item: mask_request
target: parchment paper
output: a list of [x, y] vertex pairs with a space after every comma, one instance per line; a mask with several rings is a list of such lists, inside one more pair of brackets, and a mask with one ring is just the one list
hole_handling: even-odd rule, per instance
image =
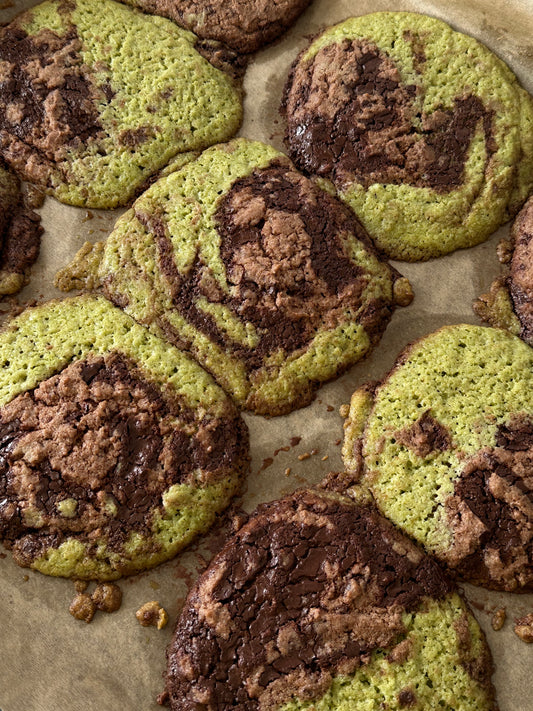
[[[120, 582], [124, 597], [121, 609], [112, 615], [98, 613], [90, 625], [74, 620], [67, 611], [75, 590], [71, 581], [54, 579], [15, 566], [9, 554], [0, 560], [0, 704], [1, 711], [156, 711], [155, 697], [163, 688], [162, 674], [165, 667], [165, 649], [188, 588], [219, 545], [224, 534], [223, 528], [169, 563], [143, 574]], [[364, 381], [381, 377], [392, 364], [399, 350], [412, 340], [448, 323], [478, 322], [471, 309], [472, 300], [487, 288], [499, 269], [495, 251], [498, 240], [509, 231], [507, 225], [483, 245], [423, 264], [395, 264], [412, 282], [417, 297], [409, 309], [398, 309], [377, 351], [338, 380], [322, 387], [313, 405], [285, 417], [270, 419], [244, 415], [251, 432], [252, 466], [247, 491], [239, 505], [250, 512], [258, 503], [284, 495], [304, 484], [319, 481], [328, 471], [341, 469], [340, 446], [343, 424], [337, 410]], [[366, 0], [317, 0], [282, 40], [256, 55], [246, 75], [245, 120], [240, 134], [269, 142], [282, 150], [283, 124], [278, 114], [282, 88], [291, 62], [312, 33], [349, 16], [380, 10], [406, 10], [423, 12], [445, 20], [456, 28], [476, 36], [509, 63], [527, 89], [533, 91], [533, 0], [453, 0], [442, 2]], [[463, 587], [488, 638], [496, 664], [494, 679], [501, 711], [531, 711], [533, 707], [533, 645], [526, 645], [513, 633], [513, 619], [533, 611], [533, 596], [492, 593], [470, 586]], [[48, 197], [41, 211], [45, 231], [41, 253], [30, 285], [20, 294], [19, 302], [61, 296], [51, 285], [54, 272], [68, 262], [84, 241], [104, 239], [120, 212], [90, 211], [63, 206]], [[166, 608], [172, 622], [163, 630], [141, 627], [133, 614], [144, 603], [155, 598]], [[16, 0], [13, 4], [0, 1], [0, 22], [7, 21], [23, 8], [36, 4], [34, 0]], [[505, 605], [508, 619], [502, 631], [494, 632], [490, 624], [491, 611]]]

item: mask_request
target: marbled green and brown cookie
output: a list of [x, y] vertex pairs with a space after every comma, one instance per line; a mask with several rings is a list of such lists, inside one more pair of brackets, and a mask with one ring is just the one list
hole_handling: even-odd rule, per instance
[[502, 240], [498, 246], [498, 255], [501, 262], [506, 265], [506, 274], [493, 282], [488, 293], [481, 295], [474, 304], [474, 311], [485, 321], [493, 326], [505, 328], [514, 334], [518, 335], [530, 345], [533, 345], [533, 198], [530, 198], [517, 217], [511, 230], [509, 239]]
[[141, 190], [150, 177], [178, 153], [199, 149], [229, 138], [238, 130], [242, 116], [241, 92], [231, 77], [211, 64], [195, 48], [197, 37], [166, 19], [145, 15], [112, 0], [49, 0], [21, 15], [0, 31], [0, 155], [25, 179], [38, 185], [64, 203], [90, 207], [111, 208], [126, 203]]
[[239, 490], [248, 465], [248, 433], [235, 407], [207, 373], [183, 353], [155, 337], [103, 298], [80, 297], [31, 308], [9, 323], [0, 335], [0, 538], [11, 551], [17, 564], [51, 575], [84, 579], [113, 579], [151, 567], [173, 556], [198, 534], [206, 531]]
[[445, 327], [411, 345], [400, 355], [390, 373], [379, 383], [362, 387], [354, 393], [345, 426], [344, 459], [346, 468], [370, 490], [381, 512], [434, 555], [459, 577], [485, 587], [510, 591], [533, 590], [533, 350], [520, 339], [502, 330], [477, 326], [459, 325]]
[[302, 490], [286, 498], [260, 506], [245, 525], [230, 539], [189, 593], [168, 652], [166, 688], [159, 700], [175, 711], [227, 711], [234, 709], [281, 711], [365, 711], [369, 709], [442, 709], [446, 711], [487, 711], [496, 709], [492, 685], [490, 653], [476, 620], [441, 569], [372, 508], [355, 504], [351, 499], [323, 491]]
[[223, 43], [241, 53], [251, 53], [272, 41], [288, 29], [309, 4], [311, 0], [229, 0], [121, 0], [128, 4], [138, 7], [147, 12], [157, 14], [168, 18], [205, 39], [213, 39]]
[[296, 60], [287, 83], [284, 101], [289, 152], [298, 167], [331, 182], [342, 199], [354, 209], [380, 249], [393, 258], [411, 261], [427, 259], [480, 243], [521, 206], [533, 184], [532, 105], [530, 96], [521, 88], [511, 71], [483, 45], [434, 18], [401, 12], [382, 12], [349, 19], [323, 32]]
[[106, 295], [140, 322], [192, 354], [243, 407], [264, 414], [283, 414], [310, 401], [318, 384], [335, 376], [368, 353], [379, 339], [397, 303], [408, 303], [412, 296], [409, 283], [378, 256], [367, 235], [349, 209], [299, 173], [285, 156], [265, 144], [242, 139], [206, 150], [196, 161], [155, 183], [117, 223], [106, 243], [82, 252], [79, 259], [60, 273], [56, 284], [65, 289], [99, 281]]
[[30, 208], [27, 197], [23, 196], [19, 179], [0, 162], [0, 296], [18, 292], [28, 281], [30, 268], [37, 258], [39, 253], [42, 230], [39, 215]]

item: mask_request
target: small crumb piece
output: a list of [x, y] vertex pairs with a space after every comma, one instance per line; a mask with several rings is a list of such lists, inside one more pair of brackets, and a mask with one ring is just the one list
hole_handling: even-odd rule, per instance
[[168, 616], [164, 608], [161, 607], [157, 601], [151, 601], [146, 603], [135, 613], [137, 619], [141, 625], [145, 627], [151, 626], [155, 626], [159, 629], [161, 629], [168, 623]]
[[326, 461], [329, 457], [329, 455], [326, 455], [322, 457], [321, 460], [322, 461]]
[[335, 441], [335, 445], [337, 446], [341, 444], [342, 440], [343, 439], [338, 439]]
[[506, 618], [506, 607], [500, 607], [494, 611], [492, 616], [491, 623], [493, 630], [497, 631], [501, 630], [505, 622]]
[[305, 453], [298, 455], [298, 460], [302, 461], [307, 459], [311, 457], [311, 455], [309, 452], [305, 452]]
[[332, 412], [336, 409], [331, 405], [327, 405], [326, 410], [328, 412]]
[[91, 597], [91, 596], [85, 593], [77, 593], [70, 605], [69, 610], [70, 613], [75, 619], [85, 621], [86, 623], [90, 623], [96, 611], [96, 606]]
[[24, 575], [23, 577], [23, 581], [26, 582], [29, 580], [29, 576], [28, 575]]
[[414, 293], [411, 285], [408, 279], [403, 277], [396, 280], [393, 286], [393, 294], [394, 302], [396, 305], [404, 307], [409, 305], [412, 301], [414, 297]]
[[81, 593], [85, 592], [88, 586], [88, 581], [84, 580], [75, 580], [74, 582], [74, 586], [77, 593]]
[[516, 635], [523, 641], [527, 643], [533, 643], [533, 613], [529, 613], [529, 614], [521, 618], [516, 618], [515, 623], [514, 630]]
[[92, 599], [98, 609], [105, 612], [109, 613], [119, 610], [122, 600], [122, 591], [116, 584], [110, 583], [99, 583], [96, 587], [92, 595]]
[[291, 469], [290, 467], [285, 469], [285, 476], [287, 476], [288, 477], [291, 473]]
[[506, 239], [502, 239], [497, 246], [497, 255], [500, 263], [505, 264], [510, 262], [513, 254], [513, 246], [511, 242]]
[[313, 456], [317, 455], [319, 452], [319, 450], [317, 449], [312, 449], [310, 454]]

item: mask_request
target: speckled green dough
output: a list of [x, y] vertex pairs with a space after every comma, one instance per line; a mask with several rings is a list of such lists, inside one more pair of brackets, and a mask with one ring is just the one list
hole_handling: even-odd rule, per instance
[[[150, 177], [178, 153], [199, 149], [231, 137], [239, 127], [242, 115], [241, 94], [229, 76], [215, 68], [194, 49], [196, 37], [168, 20], [143, 14], [111, 0], [76, 0], [71, 8], [52, 0], [34, 8], [20, 21], [21, 27], [34, 36], [47, 27], [62, 36], [73, 26], [81, 41], [80, 53], [89, 82], [98, 86], [110, 85], [111, 98], [101, 98], [96, 106], [101, 132], [66, 151], [62, 158], [49, 166], [49, 174], [44, 179], [47, 190], [61, 201], [74, 205], [108, 208], [127, 203]], [[121, 139], [127, 131], [140, 131], [144, 133], [143, 141], [133, 145]]]
[[[421, 112], [430, 114], [439, 109], [453, 109], [455, 99], [471, 93], [480, 98], [486, 109], [493, 112], [492, 135], [497, 148], [488, 161], [483, 128], [480, 121], [468, 151], [462, 183], [459, 187], [443, 192], [430, 188], [399, 184], [374, 183], [365, 189], [361, 184], [337, 185], [338, 195], [352, 207], [381, 249], [392, 258], [410, 261], [422, 260], [481, 243], [515, 211], [526, 198], [533, 181], [533, 155], [531, 141], [531, 98], [519, 86], [511, 71], [484, 46], [472, 38], [456, 32], [439, 20], [412, 13], [391, 13], [383, 12], [350, 19], [321, 34], [299, 60], [301, 64], [313, 59], [319, 50], [331, 44], [358, 38], [369, 40], [393, 60], [400, 71], [403, 85], [415, 84], [419, 87], [414, 125], [418, 128]], [[415, 64], [415, 52], [409, 34], [422, 44], [425, 60]]]
[[[102, 297], [82, 296], [67, 300], [52, 302], [28, 310], [10, 322], [0, 335], [0, 405], [5, 405], [18, 395], [34, 388], [42, 381], [63, 370], [68, 364], [91, 355], [101, 356], [115, 352], [129, 357], [148, 380], [169, 396], [177, 399], [193, 412], [199, 421], [236, 414], [227, 397], [206, 372], [185, 354], [156, 337]], [[199, 534], [205, 532], [238, 491], [247, 466], [247, 455], [236, 459], [231, 465], [219, 465], [220, 475], [206, 478], [201, 469], [195, 470], [193, 481], [172, 485], [162, 494], [162, 508], [154, 512], [151, 529], [147, 534], [131, 529], [121, 549], [107, 545], [105, 536], [88, 541], [69, 535], [60, 545], [49, 547], [44, 554], [32, 561], [30, 567], [48, 575], [89, 579], [109, 580], [150, 568], [172, 557]], [[68, 517], [74, 515], [76, 501], [67, 499], [62, 502], [61, 515]], [[109, 514], [113, 518], [114, 505], [110, 499]]]
[[[184, 168], [160, 180], [142, 195], [118, 222], [104, 246], [83, 250], [73, 263], [58, 274], [56, 285], [65, 290], [85, 284], [102, 284], [107, 297], [125, 306], [127, 312], [158, 335], [168, 337], [167, 323], [196, 358], [213, 374], [220, 385], [244, 408], [275, 414], [308, 402], [317, 383], [328, 379], [366, 354], [375, 340], [358, 321], [368, 301], [391, 304], [395, 303], [394, 282], [390, 268], [353, 235], [344, 238], [344, 248], [349, 259], [367, 274], [360, 308], [346, 309], [342, 322], [334, 327], [320, 327], [308, 346], [288, 353], [281, 346], [272, 350], [265, 356], [264, 365], [247, 372], [244, 362], [198, 329], [173, 305], [172, 286], [162, 270], [153, 224], [157, 223], [172, 246], [172, 259], [180, 274], [187, 274], [196, 261], [206, 265], [222, 293], [232, 295], [220, 251], [221, 239], [215, 223], [215, 214], [221, 200], [237, 180], [251, 175], [254, 170], [267, 169], [275, 159], [291, 169], [291, 162], [272, 147], [242, 139], [208, 149], [196, 160], [187, 164]], [[218, 330], [245, 348], [255, 348], [261, 336], [254, 324], [238, 317], [227, 305], [200, 297], [195, 306], [215, 321]]]
[[[354, 394], [347, 422], [344, 458], [347, 467], [354, 470], [353, 444], [363, 432], [364, 484], [369, 487], [381, 511], [428, 550], [444, 558], [451, 541], [451, 531], [447, 525], [445, 503], [464, 467], [466, 461], [484, 447], [494, 447], [497, 428], [516, 414], [533, 416], [533, 350], [518, 338], [499, 329], [463, 325], [446, 327], [414, 344], [373, 395], [362, 389]], [[449, 431], [452, 446], [444, 451], [434, 450], [423, 458], [398, 440], [397, 433], [414, 424], [426, 410]]]
[[[407, 707], [398, 700], [401, 690], [412, 690], [416, 697], [415, 709], [442, 709], [446, 711], [484, 711], [494, 708], [492, 700], [486, 689], [469, 675], [463, 665], [476, 663], [485, 647], [484, 639], [477, 623], [458, 595], [453, 594], [441, 602], [428, 601], [425, 609], [414, 614], [405, 614], [403, 621], [407, 630], [406, 639], [412, 643], [411, 652], [405, 661], [391, 661], [384, 650], [374, 650], [368, 663], [362, 666], [351, 676], [339, 676], [334, 678], [330, 687], [322, 697], [309, 702], [296, 699], [281, 707], [280, 711], [374, 711], [385, 708], [394, 711]], [[466, 615], [473, 643], [470, 649], [462, 652], [460, 639], [456, 627]]]

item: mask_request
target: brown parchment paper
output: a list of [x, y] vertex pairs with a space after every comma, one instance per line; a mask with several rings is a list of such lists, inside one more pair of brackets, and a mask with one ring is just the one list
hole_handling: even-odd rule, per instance
[[[71, 581], [54, 579], [15, 566], [10, 555], [0, 558], [0, 708], [4, 711], [156, 711], [156, 695], [162, 690], [165, 653], [174, 622], [189, 587], [224, 537], [223, 527], [169, 563], [138, 576], [120, 581], [124, 599], [120, 610], [112, 615], [98, 613], [90, 625], [74, 620], [67, 611], [75, 590]], [[364, 381], [381, 377], [392, 364], [399, 350], [412, 340], [448, 323], [478, 322], [470, 307], [473, 299], [487, 288], [499, 269], [495, 251], [498, 240], [509, 231], [506, 225], [485, 244], [423, 264], [395, 264], [412, 282], [416, 296], [412, 306], [397, 311], [377, 351], [338, 380], [323, 386], [313, 404], [286, 417], [269, 419], [245, 415], [251, 434], [252, 466], [247, 488], [240, 505], [249, 512], [259, 503], [285, 494], [304, 484], [319, 481], [328, 471], [341, 469], [342, 421], [337, 410]], [[245, 119], [240, 135], [269, 142], [282, 150], [284, 126], [277, 111], [289, 66], [310, 35], [346, 17], [379, 10], [421, 11], [449, 22], [455, 28], [478, 37], [509, 64], [529, 91], [533, 91], [533, 0], [450, 0], [441, 2], [368, 0], [316, 0], [284, 38], [255, 56], [246, 75]], [[513, 619], [533, 611], [533, 596], [493, 593], [469, 586], [463, 588], [488, 638], [496, 664], [494, 679], [501, 711], [533, 711], [533, 645], [526, 645], [513, 633]], [[55, 271], [67, 263], [85, 240], [104, 240], [120, 212], [90, 211], [63, 206], [48, 197], [40, 211], [45, 229], [40, 257], [34, 269], [31, 283], [18, 298], [18, 302], [62, 296], [51, 284]], [[164, 630], [139, 626], [134, 613], [145, 602], [156, 599], [166, 608], [171, 621]], [[33, 0], [0, 1], [0, 22], [8, 21], [21, 10], [37, 3]], [[504, 629], [495, 633], [490, 626], [491, 612], [502, 605], [508, 612]]]

